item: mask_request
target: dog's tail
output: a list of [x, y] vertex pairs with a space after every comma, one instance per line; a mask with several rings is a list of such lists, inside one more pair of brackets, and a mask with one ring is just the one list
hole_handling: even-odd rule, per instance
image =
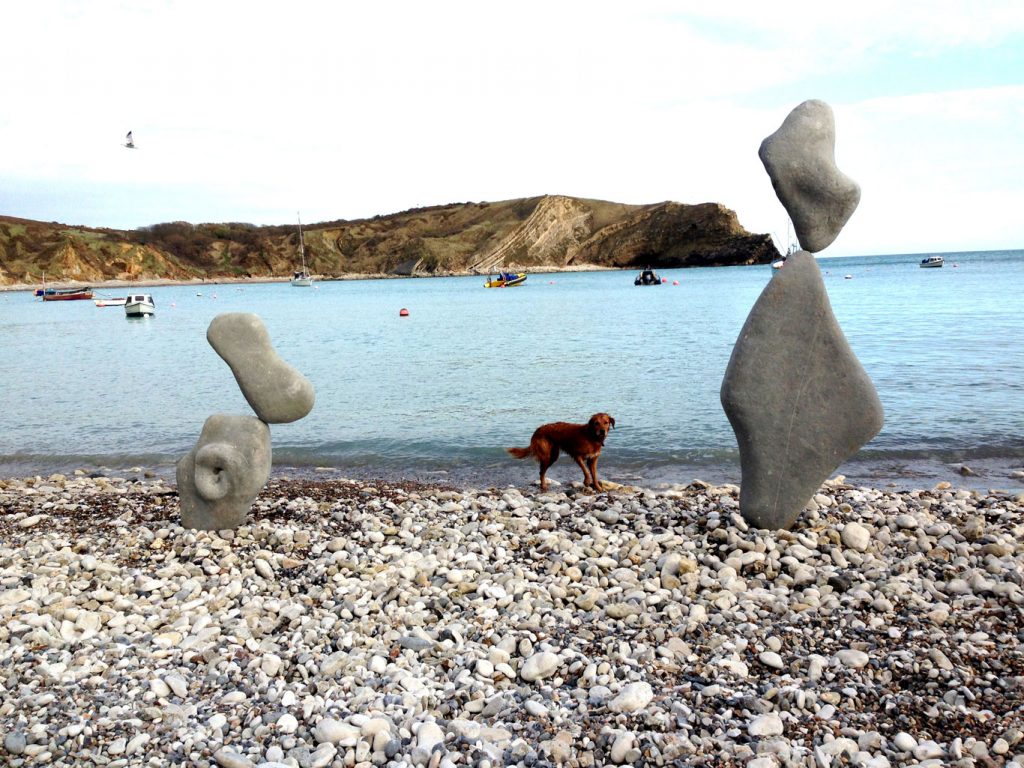
[[527, 457], [532, 454], [532, 447], [527, 447], [525, 448], [510, 448], [506, 449], [509, 454], [518, 459], [522, 459]]

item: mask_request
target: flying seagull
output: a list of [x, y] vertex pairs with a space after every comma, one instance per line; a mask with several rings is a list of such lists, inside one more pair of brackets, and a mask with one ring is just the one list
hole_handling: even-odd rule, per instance
[[123, 146], [133, 149], [136, 148], [133, 139], [132, 135], [132, 131], [129, 131], [126, 136], [126, 140]]

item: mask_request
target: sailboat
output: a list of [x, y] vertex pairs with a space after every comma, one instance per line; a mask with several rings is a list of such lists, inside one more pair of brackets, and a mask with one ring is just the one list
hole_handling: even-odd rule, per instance
[[308, 271], [305, 263], [304, 254], [304, 244], [301, 226], [301, 217], [298, 220], [299, 246], [299, 251], [301, 263], [301, 269], [294, 272], [291, 281], [291, 286], [302, 287], [310, 287], [313, 282], [313, 278]]
[[128, 131], [125, 142], [123, 146], [133, 149], [136, 148], [133, 140], [132, 131]]
[[781, 269], [784, 265], [789, 256], [793, 255], [798, 250], [798, 246], [793, 240], [791, 231], [792, 227], [791, 222], [787, 219], [787, 246], [785, 254], [770, 264], [773, 269]]

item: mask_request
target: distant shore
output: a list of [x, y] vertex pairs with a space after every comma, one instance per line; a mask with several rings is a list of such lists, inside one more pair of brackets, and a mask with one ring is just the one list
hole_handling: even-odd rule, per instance
[[[288, 283], [291, 276], [265, 276], [243, 277], [220, 276], [207, 278], [176, 279], [164, 278], [141, 278], [137, 280], [118, 279], [106, 280], [47, 280], [47, 286], [53, 288], [66, 288], [89, 287], [100, 289], [171, 286], [234, 284]], [[489, 272], [442, 272], [434, 274], [403, 275], [375, 273], [351, 273], [335, 276], [314, 276], [316, 282], [328, 282], [362, 280], [414, 279], [445, 277], [484, 277], [496, 274], [497, 270]], [[550, 266], [532, 268], [508, 267], [508, 271], [521, 270], [538, 274], [610, 271], [637, 271], [632, 268], [618, 268], [587, 264], [586, 265]], [[17, 283], [0, 286], [0, 292], [13, 292], [34, 290], [43, 286], [41, 281], [33, 284]]]

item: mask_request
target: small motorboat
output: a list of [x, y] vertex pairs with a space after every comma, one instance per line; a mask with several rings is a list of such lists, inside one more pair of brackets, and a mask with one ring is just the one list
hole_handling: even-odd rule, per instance
[[84, 300], [93, 299], [93, 293], [91, 287], [83, 288], [55, 289], [51, 288], [41, 289], [41, 293], [37, 290], [36, 295], [41, 296], [43, 301], [51, 301]]
[[493, 278], [489, 277], [487, 282], [485, 282], [484, 287], [489, 288], [499, 288], [519, 286], [523, 284], [527, 278], [526, 272], [499, 272], [497, 277]]
[[659, 285], [663, 282], [652, 269], [646, 268], [635, 278], [634, 283], [635, 286], [648, 285]]
[[155, 313], [155, 304], [150, 294], [134, 294], [127, 296], [124, 305], [126, 317], [141, 317], [150, 316]]
[[942, 256], [934, 255], [922, 259], [919, 265], [922, 268], [938, 268], [944, 266], [944, 260]]
[[111, 298], [100, 298], [94, 299], [95, 306], [100, 307], [120, 306], [124, 306], [127, 300], [127, 297], [113, 297]]

